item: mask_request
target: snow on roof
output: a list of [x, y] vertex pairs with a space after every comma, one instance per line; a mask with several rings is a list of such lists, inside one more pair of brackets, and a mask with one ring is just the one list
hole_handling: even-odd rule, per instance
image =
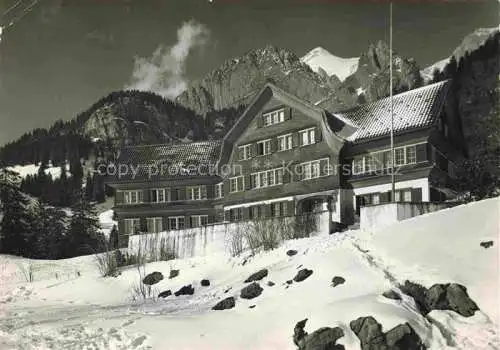
[[[448, 87], [448, 81], [444, 81], [412, 90], [393, 96], [394, 131], [398, 132], [430, 125], [434, 122], [442, 107], [445, 99]], [[336, 118], [343, 120], [349, 120], [352, 124], [356, 125], [358, 129], [349, 139], [351, 141], [356, 141], [385, 135], [390, 133], [391, 122], [390, 105], [390, 98], [385, 98], [377, 101], [361, 105], [345, 111], [333, 113]]]

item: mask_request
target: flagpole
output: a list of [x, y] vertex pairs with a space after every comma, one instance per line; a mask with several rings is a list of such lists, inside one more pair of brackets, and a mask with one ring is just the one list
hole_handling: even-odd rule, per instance
[[391, 159], [391, 201], [395, 203], [395, 175], [394, 171], [395, 165], [394, 136], [394, 126], [393, 103], [393, 42], [393, 37], [392, 33], [393, 29], [392, 17], [393, 7], [392, 0], [390, 3], [390, 41], [389, 45], [390, 47], [390, 108], [391, 124], [390, 137]]

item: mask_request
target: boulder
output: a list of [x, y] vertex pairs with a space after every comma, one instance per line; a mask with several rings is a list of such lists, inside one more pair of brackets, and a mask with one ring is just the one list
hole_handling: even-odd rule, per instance
[[387, 298], [389, 299], [396, 300], [401, 300], [401, 296], [395, 291], [391, 289], [392, 290], [385, 291], [382, 295]]
[[186, 295], [193, 295], [194, 293], [194, 289], [191, 284], [189, 285], [188, 285], [181, 287], [178, 291], [174, 293], [175, 296]]
[[300, 282], [303, 281], [313, 274], [313, 271], [308, 269], [301, 269], [303, 270], [299, 270], [297, 274], [294, 278], [293, 280], [296, 282]]
[[361, 317], [357, 319], [350, 322], [350, 328], [356, 335], [359, 339], [361, 344], [361, 350], [387, 350], [386, 339], [384, 334], [382, 331], [382, 326], [378, 323], [374, 317], [370, 316], [366, 317]]
[[171, 295], [172, 295], [172, 294], [171, 290], [167, 290], [165, 291], [164, 291], [160, 293], [159, 293], [158, 297], [161, 298], [165, 298]]
[[395, 350], [424, 350], [425, 347], [417, 333], [414, 330], [408, 323], [404, 323], [397, 326], [388, 331], [385, 335], [388, 349]]
[[286, 252], [287, 256], [291, 256], [289, 257], [296, 255], [297, 253], [297, 251], [295, 250], [289, 250]]
[[263, 289], [257, 282], [254, 282], [249, 285], [245, 287], [241, 290], [241, 295], [240, 293], [241, 298], [248, 299], [252, 299], [259, 296], [262, 293]]
[[308, 319], [304, 319], [296, 323], [295, 327], [294, 328], [293, 341], [296, 346], [298, 346], [307, 335], [307, 332], [304, 331], [305, 325]]
[[229, 297], [227, 298], [226, 298], [217, 303], [213, 308], [212, 306], [212, 310], [225, 310], [230, 309], [235, 307], [235, 301], [234, 297]]
[[493, 246], [494, 242], [492, 241], [484, 241], [480, 243], [480, 246], [486, 249], [492, 246]]
[[153, 285], [159, 282], [164, 278], [161, 272], [159, 272], [155, 271], [145, 276], [142, 281], [145, 285]]
[[210, 281], [207, 279], [202, 279], [200, 283], [202, 287], [203, 286], [205, 287], [210, 286]]
[[268, 281], [267, 284], [267, 286], [271, 287], [275, 285], [275, 283], [271, 281]]
[[250, 305], [249, 308], [251, 309], [255, 308], [256, 305]]
[[256, 272], [248, 277], [244, 282], [247, 283], [258, 281], [262, 280], [264, 278], [268, 275], [268, 271], [267, 269], [263, 269], [261, 270]]
[[399, 286], [400, 290], [405, 294], [412, 297], [420, 311], [424, 315], [430, 312], [429, 308], [426, 301], [426, 295], [427, 289], [421, 285], [410, 281], [406, 280], [404, 284]]
[[336, 287], [338, 285], [343, 284], [345, 283], [345, 279], [343, 277], [339, 276], [335, 276], [332, 280], [332, 287]]
[[328, 327], [323, 327], [310, 334], [306, 335], [304, 339], [299, 342], [299, 350], [318, 350], [322, 349], [327, 350], [341, 350], [345, 349], [343, 345], [337, 344], [336, 345], [336, 341], [340, 338], [344, 336], [343, 330], [339, 327], [332, 328]]
[[288, 280], [285, 282], [287, 285], [291, 285], [293, 282], [293, 280]]
[[180, 271], [181, 270], [176, 269], [178, 270], [173, 269], [171, 271], [170, 269], [169, 279], [172, 279], [178, 276]]
[[466, 288], [460, 284], [453, 283], [449, 284], [436, 284], [427, 290], [426, 295], [426, 302], [430, 310], [451, 310], [456, 312], [465, 317], [469, 317], [474, 315], [475, 311], [479, 310], [479, 309], [475, 302], [468, 296]]

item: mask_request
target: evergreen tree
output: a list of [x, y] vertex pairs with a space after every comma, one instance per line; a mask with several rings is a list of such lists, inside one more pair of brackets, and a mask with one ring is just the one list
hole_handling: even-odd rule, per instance
[[0, 225], [0, 251], [3, 253], [18, 255], [30, 258], [32, 250], [30, 245], [32, 236], [32, 226], [35, 220], [33, 213], [29, 207], [29, 198], [20, 191], [17, 184], [11, 180], [10, 176], [0, 176], [0, 195], [1, 209], [3, 216]]
[[116, 225], [113, 225], [113, 227], [110, 233], [109, 242], [110, 251], [111, 250], [118, 249], [119, 247], [119, 237], [118, 230]]
[[32, 242], [33, 256], [40, 259], [57, 259], [63, 257], [63, 246], [65, 238], [66, 224], [67, 216], [65, 212], [57, 208], [44, 206], [39, 203], [36, 209], [38, 213], [38, 219], [33, 228], [33, 238]]
[[87, 255], [102, 251], [104, 239], [102, 234], [99, 230], [99, 224], [94, 205], [89, 200], [81, 190], [76, 192], [72, 207], [73, 214], [70, 222], [67, 240], [66, 254], [70, 254], [72, 256]]

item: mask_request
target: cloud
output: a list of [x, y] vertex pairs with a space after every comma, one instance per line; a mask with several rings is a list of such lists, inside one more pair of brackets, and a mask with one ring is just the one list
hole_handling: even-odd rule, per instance
[[185, 76], [185, 71], [186, 61], [191, 51], [206, 44], [209, 34], [209, 30], [202, 24], [192, 21], [182, 23], [184, 24], [177, 30], [177, 42], [172, 46], [168, 47], [161, 45], [156, 49], [150, 58], [136, 58], [130, 84], [125, 88], [139, 90], [152, 91], [169, 98], [175, 98], [187, 88], [187, 80]]

